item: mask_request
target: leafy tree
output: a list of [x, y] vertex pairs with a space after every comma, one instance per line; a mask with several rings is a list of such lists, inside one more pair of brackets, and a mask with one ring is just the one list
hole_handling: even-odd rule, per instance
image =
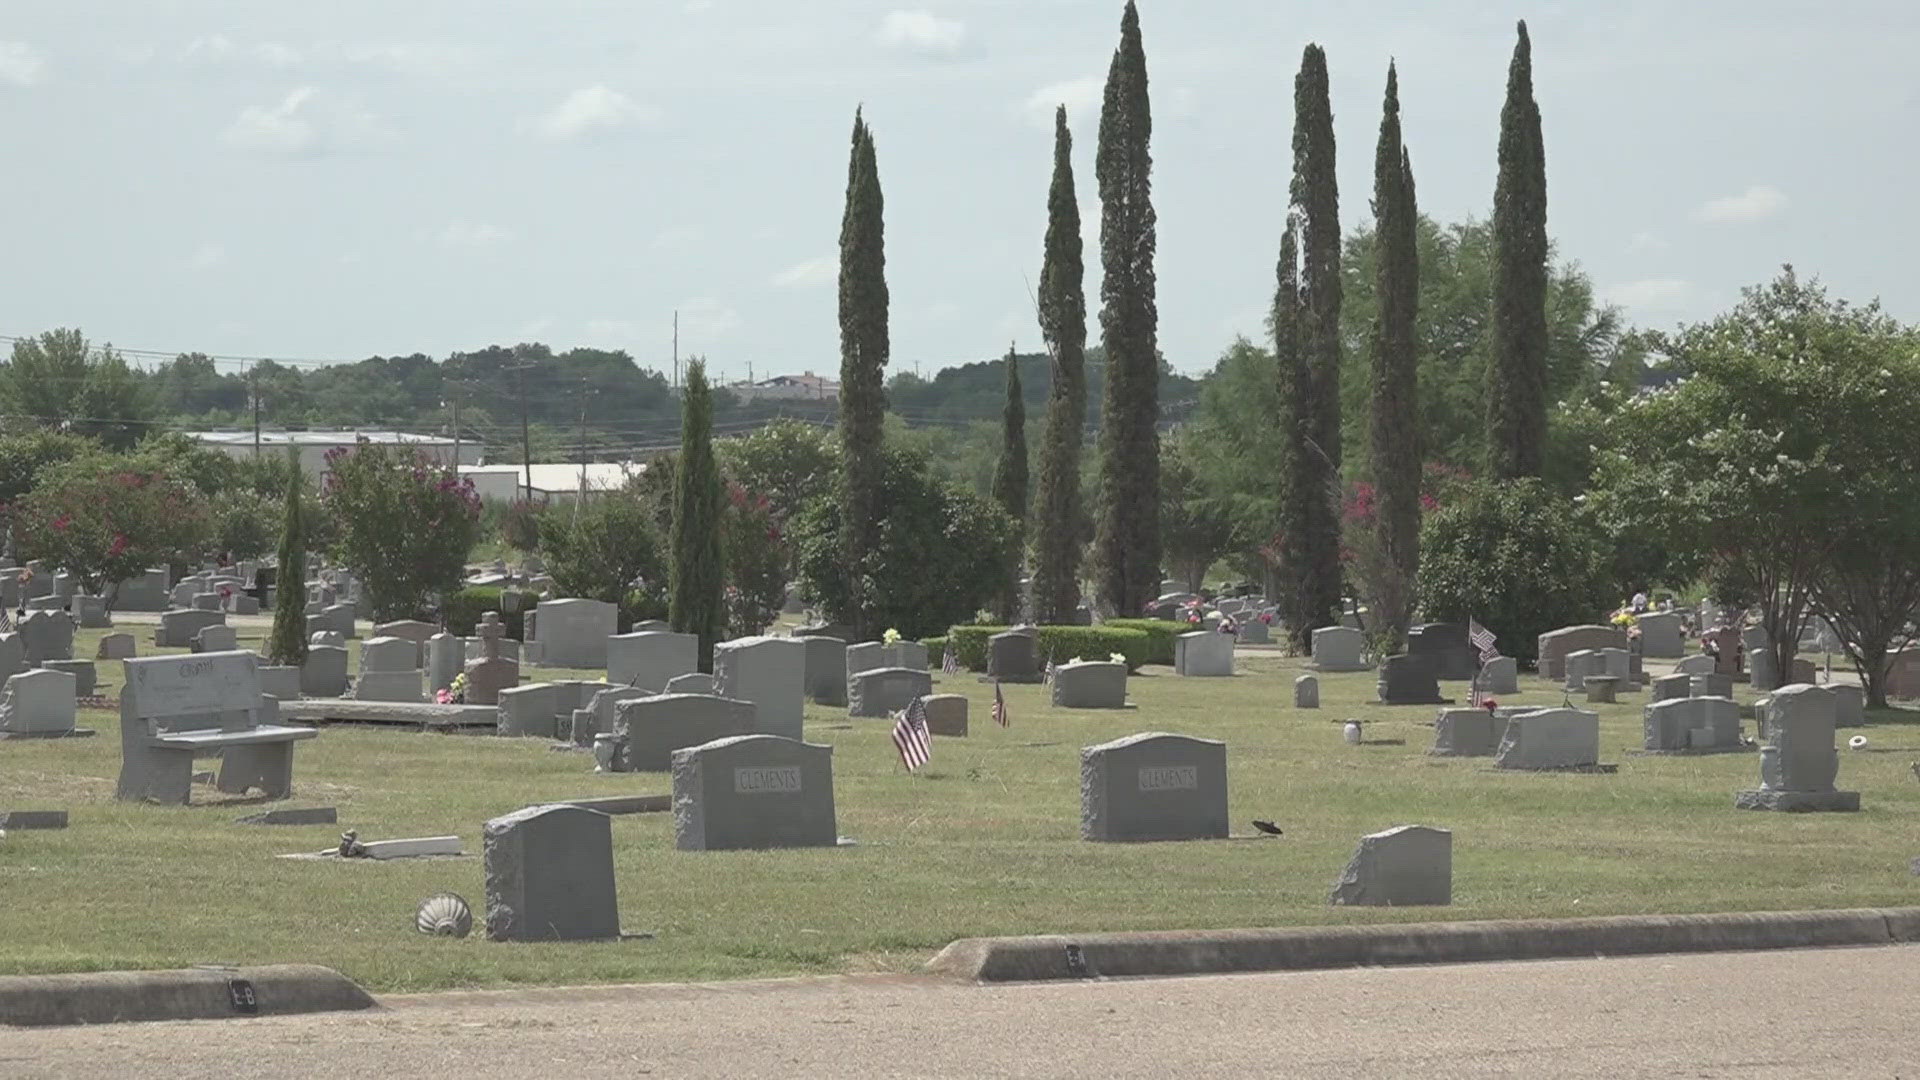
[[1029, 471], [1027, 456], [1025, 411], [1015, 353], [1010, 345], [1005, 364], [1007, 375], [1007, 399], [1003, 417], [1001, 454], [994, 473], [992, 492], [994, 500], [1016, 525], [1016, 543], [1007, 575], [1008, 579], [998, 614], [1002, 621], [1009, 623], [1018, 621], [1021, 596], [1020, 582], [1027, 512]]
[[231, 559], [257, 559], [273, 548], [283, 529], [284, 508], [248, 489], [233, 488], [212, 497], [210, 504], [213, 525], [212, 544], [217, 553]]
[[472, 485], [412, 446], [373, 443], [361, 438], [353, 448], [339, 447], [326, 454], [329, 470], [323, 482], [322, 503], [335, 528], [333, 555], [367, 586], [374, 621], [427, 617], [436, 599], [460, 588], [465, 561], [478, 535], [479, 502]]
[[1558, 627], [1592, 621], [1609, 604], [1610, 592], [1599, 531], [1591, 520], [1537, 479], [1480, 482], [1468, 486], [1462, 499], [1427, 516], [1422, 531], [1421, 571], [1418, 587], [1420, 607], [1431, 618], [1463, 623], [1473, 618], [1497, 634], [1502, 653], [1524, 660], [1537, 659], [1537, 636]]
[[35, 489], [16, 504], [14, 519], [16, 541], [23, 557], [42, 559], [76, 576], [88, 593], [98, 595], [154, 565], [184, 563], [206, 540], [210, 526], [206, 500], [193, 485], [161, 473], [140, 471], [125, 457], [89, 456], [44, 470]]
[[1532, 90], [1530, 42], [1525, 22], [1521, 20], [1509, 70], [1507, 96], [1501, 115], [1501, 133], [1492, 225], [1496, 265], [1493, 286], [1494, 343], [1487, 378], [1487, 467], [1491, 474], [1502, 479], [1542, 475], [1548, 400], [1547, 345], [1548, 255], [1546, 176], [1540, 114]]
[[880, 500], [882, 427], [885, 408], [884, 371], [889, 357], [888, 290], [885, 278], [883, 200], [872, 133], [857, 110], [852, 139], [847, 195], [840, 242], [839, 307], [842, 361], [839, 406], [842, 449], [842, 556], [846, 560], [850, 602], [844, 616], [858, 638], [872, 637], [880, 598], [868, 592], [887, 508]]
[[1100, 441], [1102, 502], [1096, 537], [1099, 596], [1109, 612], [1137, 614], [1157, 595], [1161, 574], [1158, 477], [1159, 365], [1155, 274], [1156, 218], [1151, 199], [1151, 115], [1146, 64], [1135, 3], [1128, 0], [1122, 17], [1121, 40], [1113, 56], [1105, 88], [1095, 163], [1102, 208], [1101, 248], [1103, 268], [1101, 326], [1107, 370]]
[[1920, 441], [1920, 334], [1891, 320], [1875, 305], [1860, 307], [1830, 298], [1818, 282], [1802, 282], [1789, 268], [1767, 285], [1748, 289], [1732, 312], [1660, 338], [1659, 348], [1692, 373], [1686, 380], [1635, 398], [1608, 418], [1615, 435], [1599, 466], [1598, 510], [1706, 558], [1717, 600], [1754, 609], [1770, 635], [1779, 671], [1787, 672], [1809, 613], [1819, 609], [1840, 629], [1872, 700], [1883, 703], [1887, 653], [1916, 613], [1915, 551], [1920, 549], [1920, 476], [1900, 466]]
[[1280, 408], [1276, 416], [1280, 430], [1280, 458], [1277, 527], [1272, 544], [1280, 578], [1279, 605], [1294, 648], [1303, 652], [1310, 644], [1312, 629], [1331, 624], [1339, 612], [1321, 607], [1312, 584], [1313, 564], [1311, 540], [1319, 503], [1329, 498], [1328, 466], [1313, 451], [1312, 381], [1301, 339], [1301, 299], [1298, 252], [1299, 222], [1290, 214], [1282, 240], [1277, 270], [1278, 281], [1272, 319], [1275, 347], [1274, 353]]
[[668, 578], [666, 552], [651, 505], [628, 487], [550, 509], [538, 518], [538, 549], [560, 595], [597, 600], [618, 606], [626, 624], [665, 605]]
[[833, 432], [820, 426], [793, 419], [779, 419], [744, 435], [719, 440], [714, 444], [725, 477], [768, 502], [770, 511], [778, 518], [788, 518], [817, 499], [834, 495], [839, 465]]
[[770, 499], [753, 492], [738, 483], [729, 483], [723, 517], [725, 535], [726, 575], [724, 609], [727, 632], [737, 637], [760, 634], [776, 621], [784, 604], [793, 554], [789, 549], [784, 529]]
[[1285, 413], [1273, 352], [1241, 338], [1228, 347], [1202, 384], [1199, 405], [1186, 428], [1193, 435], [1183, 440], [1181, 452], [1211, 498], [1221, 502], [1234, 528], [1228, 555], [1240, 576], [1263, 580], [1269, 595], [1277, 598], [1285, 594], [1273, 572], [1278, 568], [1268, 560], [1280, 518], [1280, 490], [1274, 479], [1282, 474], [1286, 445], [1286, 428], [1279, 420]]
[[1086, 314], [1080, 221], [1071, 160], [1072, 138], [1063, 104], [1056, 109], [1054, 164], [1048, 199], [1049, 218], [1045, 241], [1037, 310], [1050, 364], [1045, 433], [1034, 512], [1038, 527], [1032, 591], [1036, 624], [1069, 624], [1080, 602], [1080, 540], [1078, 526], [1082, 513], [1080, 474], [1087, 396], [1085, 370]]
[[33, 429], [16, 434], [0, 435], [0, 533], [6, 530], [15, 502], [34, 489], [42, 471], [93, 452], [99, 447], [93, 440], [68, 433], [42, 429]]
[[1187, 583], [1189, 589], [1199, 591], [1208, 568], [1229, 551], [1235, 539], [1235, 527], [1230, 502], [1214, 494], [1203, 481], [1192, 462], [1193, 439], [1177, 435], [1168, 437], [1161, 451], [1160, 517], [1167, 561], [1174, 577]]
[[283, 525], [279, 542], [275, 595], [274, 619], [267, 643], [267, 657], [276, 664], [297, 666], [305, 662], [308, 647], [305, 612], [307, 593], [305, 586], [306, 572], [305, 486], [296, 451], [290, 448], [287, 459], [287, 480], [284, 500]]
[[22, 418], [92, 436], [114, 450], [130, 448], [146, 431], [152, 412], [140, 379], [111, 348], [94, 349], [79, 330], [59, 329], [14, 342], [10, 362], [0, 366], [0, 409]]
[[[1013, 543], [1013, 524], [999, 508], [986, 499], [938, 481], [924, 457], [908, 449], [889, 446], [884, 453], [881, 495], [887, 508], [870, 574], [875, 624], [913, 639], [938, 634], [953, 624], [971, 622], [999, 592]], [[831, 499], [815, 502], [792, 525], [806, 589], [833, 622], [847, 622], [852, 611], [853, 595], [839, 550], [844, 503]]]
[[723, 557], [722, 484], [711, 440], [711, 397], [703, 362], [689, 364], [683, 396], [682, 444], [675, 474], [672, 527], [672, 562], [669, 622], [676, 632], [699, 635], [699, 669], [711, 672], [713, 649], [724, 631], [723, 591], [726, 567]]
[[1386, 648], [1398, 652], [1411, 622], [1413, 589], [1418, 566], [1422, 459], [1418, 421], [1418, 361], [1415, 332], [1419, 299], [1418, 218], [1410, 159], [1401, 135], [1396, 69], [1390, 63], [1376, 157], [1373, 208], [1380, 247], [1376, 270], [1379, 311], [1372, 338], [1371, 467], [1377, 500], [1375, 537], [1380, 559], [1369, 600]]

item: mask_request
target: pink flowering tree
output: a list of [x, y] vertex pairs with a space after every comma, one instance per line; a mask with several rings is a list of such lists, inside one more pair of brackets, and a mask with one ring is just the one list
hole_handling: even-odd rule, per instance
[[722, 511], [724, 561], [726, 568], [723, 605], [728, 633], [736, 637], [762, 633], [778, 618], [785, 598], [791, 554], [782, 522], [768, 498], [731, 481], [726, 487], [726, 501]]
[[[1405, 643], [1417, 584], [1388, 557], [1378, 535], [1375, 485], [1363, 480], [1346, 484], [1342, 510], [1342, 538], [1341, 557], [1345, 576], [1373, 616], [1367, 628], [1375, 649], [1383, 655], [1401, 650]], [[1436, 512], [1469, 477], [1464, 471], [1437, 463], [1427, 463], [1423, 475], [1419, 502], [1423, 516]]]
[[192, 484], [155, 472], [68, 467], [55, 470], [9, 509], [11, 526], [22, 557], [39, 559], [76, 576], [87, 593], [104, 596], [109, 587], [136, 576], [152, 566], [184, 562], [196, 556], [212, 532], [208, 502]]
[[415, 448], [371, 443], [363, 439], [351, 448], [339, 447], [326, 454], [328, 472], [322, 481], [322, 505], [336, 527], [332, 553], [365, 584], [373, 604], [372, 619], [379, 621], [427, 616], [437, 597], [460, 588], [466, 559], [478, 535], [481, 504], [471, 484]]

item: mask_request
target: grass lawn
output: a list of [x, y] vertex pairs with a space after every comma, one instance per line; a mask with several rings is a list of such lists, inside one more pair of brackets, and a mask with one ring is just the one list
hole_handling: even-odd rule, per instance
[[[1240, 677], [1186, 680], [1154, 667], [1130, 681], [1132, 711], [1054, 712], [1040, 686], [1007, 687], [1012, 728], [990, 724], [991, 689], [963, 673], [936, 684], [972, 699], [972, 738], [936, 740], [931, 768], [912, 778], [899, 771], [885, 723], [809, 707], [806, 737], [834, 745], [839, 828], [855, 848], [757, 853], [677, 853], [667, 813], [612, 819], [623, 925], [654, 940], [538, 945], [424, 938], [411, 928], [416, 900], [443, 889], [482, 905], [481, 823], [530, 803], [587, 795], [668, 792], [665, 774], [593, 775], [588, 754], [556, 752], [540, 741], [331, 728], [296, 751], [294, 806], [337, 805], [339, 827], [241, 827], [234, 820], [260, 807], [198, 787], [191, 808], [113, 802], [120, 754], [115, 714], [83, 712], [96, 739], [0, 742], [0, 809], [70, 809], [68, 831], [13, 831], [0, 846], [0, 974], [294, 961], [333, 965], [377, 992], [494, 985], [717, 979], [790, 973], [913, 969], [954, 937], [1027, 933], [1906, 905], [1920, 893], [1907, 863], [1920, 852], [1920, 787], [1908, 767], [1920, 757], [1920, 712], [1873, 714], [1868, 752], [1842, 751], [1841, 787], [1863, 792], [1863, 813], [1796, 815], [1734, 811], [1732, 792], [1757, 785], [1758, 756], [1636, 757], [1644, 692], [1602, 710], [1603, 760], [1620, 764], [1618, 775], [1497, 774], [1486, 759], [1429, 759], [1432, 707], [1373, 707], [1371, 673], [1322, 676], [1322, 710], [1290, 707], [1297, 660], [1242, 654]], [[1257, 816], [1281, 823], [1284, 839], [1127, 845], [1079, 840], [1079, 747], [1150, 729], [1226, 740], [1235, 834]], [[1454, 906], [1434, 909], [1331, 908], [1326, 895], [1361, 834], [1408, 822], [1454, 829]], [[393, 863], [287, 861], [275, 854], [329, 847], [345, 827], [369, 839], [456, 833], [473, 854], [467, 859]], [[1561, 692], [1528, 677], [1518, 701], [1559, 703]], [[1372, 745], [1346, 746], [1339, 721], [1360, 717]], [[92, 656], [100, 631], [79, 633], [75, 655]], [[118, 665], [101, 665], [109, 696], [117, 696]], [[130, 625], [150, 655], [151, 627]]]

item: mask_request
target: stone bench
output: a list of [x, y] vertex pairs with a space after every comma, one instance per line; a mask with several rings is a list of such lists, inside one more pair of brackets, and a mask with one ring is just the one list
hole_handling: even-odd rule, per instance
[[277, 725], [278, 701], [262, 693], [258, 673], [259, 657], [251, 652], [233, 651], [125, 660], [121, 699], [122, 765], [115, 796], [121, 800], [181, 804], [190, 802], [194, 758], [218, 753], [223, 763], [216, 783], [220, 791], [239, 795], [257, 786], [271, 800], [290, 796], [294, 743], [317, 737], [316, 729]]
[[269, 799], [284, 799], [291, 794], [293, 743], [317, 737], [317, 729], [271, 725], [231, 732], [215, 729], [137, 734], [138, 752], [128, 751], [123, 759], [120, 797], [124, 799], [130, 782], [142, 793], [138, 797], [161, 802], [189, 803], [193, 760], [219, 750], [222, 764], [215, 784], [219, 791], [240, 795], [257, 786]]

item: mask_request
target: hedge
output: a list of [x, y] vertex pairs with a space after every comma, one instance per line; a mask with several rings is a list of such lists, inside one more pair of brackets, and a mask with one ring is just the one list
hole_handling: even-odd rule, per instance
[[[1037, 651], [1043, 663], [1049, 659], [1063, 663], [1073, 659], [1106, 660], [1114, 653], [1125, 655], [1130, 670], [1137, 670], [1142, 664], [1158, 662], [1152, 659], [1153, 644], [1151, 636], [1143, 630], [1116, 626], [1112, 622], [1099, 626], [1042, 626], [1036, 628]], [[949, 640], [954, 644], [959, 664], [969, 670], [982, 671], [986, 670], [989, 638], [1010, 628], [1003, 626], [954, 626], [946, 637], [925, 639], [929, 649], [929, 663], [937, 663]], [[940, 652], [934, 651], [937, 641]]]
[[1156, 619], [1129, 619], [1108, 619], [1103, 625], [1110, 628], [1130, 629], [1145, 633], [1150, 640], [1146, 663], [1170, 666], [1174, 664], [1175, 638], [1180, 634], [1190, 632], [1196, 628], [1187, 623]]
[[[502, 588], [493, 586], [474, 586], [464, 588], [444, 598], [442, 605], [442, 616], [449, 632], [464, 637], [471, 637], [484, 611], [501, 611]], [[502, 613], [501, 618], [506, 627], [506, 637], [513, 640], [523, 640], [524, 619], [521, 613]]]

